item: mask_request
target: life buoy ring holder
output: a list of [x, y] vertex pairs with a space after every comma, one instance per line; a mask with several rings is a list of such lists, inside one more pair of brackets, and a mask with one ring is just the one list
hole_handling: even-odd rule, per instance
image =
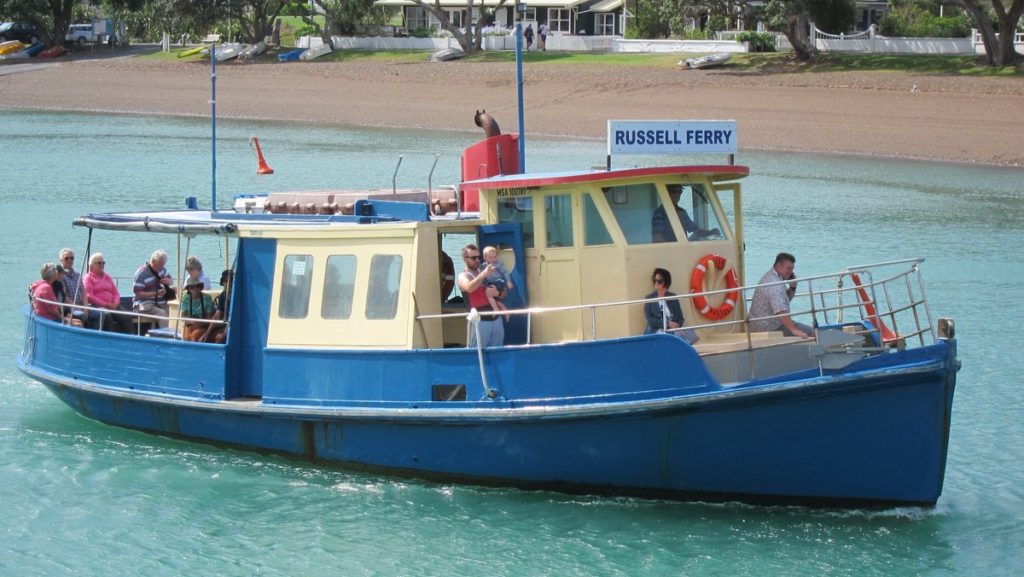
[[[692, 299], [692, 303], [696, 311], [706, 318], [713, 320], [721, 320], [728, 316], [734, 309], [739, 297], [739, 283], [734, 268], [729, 268], [725, 275], [726, 288], [731, 289], [726, 295], [721, 305], [713, 307], [708, 304], [707, 299], [704, 295], [697, 296]], [[691, 275], [691, 294], [703, 293], [705, 291], [704, 282], [707, 270], [713, 265], [719, 270], [725, 270], [727, 263], [727, 259], [721, 255], [709, 254], [699, 259]]]
[[441, 251], [441, 268], [440, 281], [441, 301], [446, 302], [453, 291], [455, 284], [455, 273], [453, 260], [446, 252]]

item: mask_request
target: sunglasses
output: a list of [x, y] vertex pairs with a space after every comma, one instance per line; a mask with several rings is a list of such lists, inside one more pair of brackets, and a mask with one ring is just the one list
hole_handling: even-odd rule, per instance
[[666, 281], [662, 278], [654, 278], [653, 281], [656, 284], [664, 284], [665, 282]]
[[480, 255], [470, 255], [466, 257], [466, 258], [470, 260], [478, 260], [480, 259]]
[[105, 261], [97, 261], [93, 264], [105, 265]]
[[62, 258], [64, 259], [62, 260], [67, 260], [74, 261], [76, 257], [72, 256], [66, 256]]

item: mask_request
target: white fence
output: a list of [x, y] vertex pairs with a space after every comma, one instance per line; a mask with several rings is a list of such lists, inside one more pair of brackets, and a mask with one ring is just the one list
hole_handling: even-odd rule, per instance
[[[550, 35], [547, 40], [547, 50], [552, 51], [577, 52], [660, 52], [664, 53], [679, 52], [703, 53], [720, 52], [747, 52], [747, 44], [731, 41], [701, 40], [627, 40], [614, 36]], [[388, 50], [423, 50], [434, 51], [459, 47], [458, 42], [450, 36], [425, 38], [399, 37], [354, 37], [332, 36], [333, 49]], [[486, 50], [515, 50], [515, 36], [484, 36], [482, 46]]]
[[[811, 23], [811, 35], [817, 49], [822, 51], [876, 53], [965, 55], [974, 54], [984, 54], [984, 46], [977, 30], [972, 30], [971, 38], [929, 38], [885, 37], [877, 35], [875, 25], [871, 26], [867, 31], [853, 35], [837, 35], [826, 33], [817, 28]], [[1018, 52], [1024, 53], [1024, 33], [1016, 33], [1015, 42]]]

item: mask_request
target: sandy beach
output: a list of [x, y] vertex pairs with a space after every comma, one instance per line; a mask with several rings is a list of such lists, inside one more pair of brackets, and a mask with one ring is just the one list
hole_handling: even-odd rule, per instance
[[[606, 65], [576, 65], [526, 62], [525, 69], [526, 126], [529, 133], [584, 138], [604, 138], [608, 118], [736, 119], [740, 127], [740, 148], [869, 155], [1024, 167], [1024, 78], [973, 78], [881, 72], [749, 72], [724, 69], [691, 71]], [[218, 116], [379, 127], [416, 127], [477, 132], [471, 117], [477, 108], [490, 111], [506, 132], [516, 129], [515, 69], [512, 63], [418, 63], [359, 60], [340, 62], [223, 64], [217, 67]], [[67, 61], [27, 71], [0, 75], [0, 107], [197, 116], [209, 115], [210, 69], [207, 63], [161, 61], [133, 58]]]

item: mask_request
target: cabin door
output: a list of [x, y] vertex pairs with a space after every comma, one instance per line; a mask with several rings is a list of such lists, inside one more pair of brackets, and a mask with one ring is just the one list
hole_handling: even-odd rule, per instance
[[[482, 249], [487, 246], [495, 246], [503, 257], [509, 250], [514, 256], [514, 263], [507, 262], [515, 289], [508, 292], [504, 302], [508, 309], [520, 309], [528, 306], [528, 296], [525, 271], [526, 267], [522, 241], [521, 224], [516, 222], [510, 222], [491, 225], [484, 225], [479, 228], [478, 245]], [[505, 344], [525, 344], [527, 340], [527, 318], [522, 315], [513, 315], [505, 327]]]
[[[534, 223], [538, 230], [537, 248], [541, 305], [546, 306], [569, 306], [581, 304], [581, 292], [579, 254], [575, 238], [574, 212], [578, 212], [578, 195], [567, 193], [544, 196], [543, 212]], [[535, 341], [540, 342], [576, 341], [582, 338], [582, 311], [570, 311], [545, 314], [533, 319]], [[537, 291], [536, 286], [534, 292], [536, 299]]]

